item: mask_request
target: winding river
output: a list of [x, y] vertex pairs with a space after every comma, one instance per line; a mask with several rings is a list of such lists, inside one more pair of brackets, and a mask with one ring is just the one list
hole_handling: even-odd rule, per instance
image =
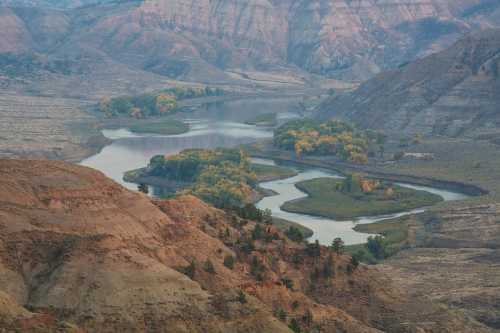
[[[202, 148], [231, 147], [272, 137], [272, 129], [242, 124], [259, 114], [273, 112], [277, 113], [280, 122], [297, 116], [297, 99], [275, 99], [230, 101], [204, 107], [195, 112], [184, 115], [184, 120], [190, 124], [191, 131], [180, 135], [168, 136], [132, 133], [126, 129], [104, 130], [103, 134], [114, 141], [96, 155], [84, 160], [81, 164], [101, 171], [112, 179], [130, 189], [137, 189], [136, 185], [123, 181], [123, 172], [145, 166], [151, 157], [158, 154], [171, 155], [188, 148]], [[351, 221], [335, 221], [330, 219], [281, 211], [280, 206], [285, 202], [307, 196], [294, 186], [298, 182], [320, 177], [330, 177], [339, 178], [340, 176], [327, 170], [315, 169], [299, 170], [298, 175], [287, 179], [261, 183], [261, 187], [275, 191], [277, 195], [262, 199], [257, 205], [261, 209], [270, 209], [275, 216], [299, 223], [313, 230], [312, 240], [318, 239], [321, 244], [329, 245], [335, 237], [341, 237], [347, 245], [363, 243], [370, 235], [353, 231], [355, 224], [370, 223], [426, 210], [420, 209], [384, 216], [364, 217]], [[401, 186], [428, 191], [442, 196], [444, 200], [459, 200], [467, 197], [463, 194], [427, 187], [400, 183]], [[265, 164], [275, 164], [270, 160], [255, 159], [255, 162]], [[162, 192], [155, 188], [152, 195], [158, 195]]]

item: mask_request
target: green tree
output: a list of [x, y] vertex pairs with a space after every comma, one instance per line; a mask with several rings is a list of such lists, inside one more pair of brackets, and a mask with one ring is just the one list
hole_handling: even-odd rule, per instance
[[263, 233], [264, 231], [262, 227], [257, 223], [254, 228], [252, 232], [252, 239], [254, 240], [258, 240], [262, 238], [263, 237]]
[[224, 264], [224, 266], [232, 270], [234, 267], [235, 262], [235, 258], [231, 255], [226, 255], [228, 256], [225, 256], [223, 264]]
[[275, 309], [274, 313], [275, 317], [276, 317], [282, 321], [286, 321], [287, 316], [287, 312], [283, 309], [281, 308], [277, 308], [279, 309]]
[[300, 325], [299, 324], [297, 320], [298, 319], [292, 318], [290, 322], [289, 327], [292, 331], [296, 333], [300, 333], [301, 331]]
[[205, 262], [203, 267], [206, 272], [213, 274], [215, 273], [215, 269], [213, 263], [209, 260], [211, 259], [207, 259]]
[[323, 269], [322, 273], [325, 278], [330, 278], [334, 276], [335, 274], [335, 265], [333, 256], [330, 254], [327, 258], [323, 265]]
[[344, 242], [340, 237], [339, 239], [338, 237], [333, 240], [331, 247], [334, 252], [339, 255], [343, 254], [344, 250]]
[[321, 254], [321, 248], [318, 240], [314, 240], [316, 241], [313, 243], [308, 243], [306, 247], [306, 254], [312, 257], [319, 257]]
[[357, 269], [360, 263], [356, 256], [352, 256], [350, 262], [350, 264], [353, 268], [355, 270]]
[[265, 269], [264, 265], [262, 264], [258, 258], [259, 257], [253, 256], [252, 259], [250, 266], [250, 271], [251, 275], [255, 277], [258, 281], [262, 281], [263, 279], [263, 273]]
[[367, 242], [366, 247], [373, 256], [377, 259], [384, 259], [386, 256], [386, 247], [387, 245], [385, 240], [384, 237], [380, 236], [370, 236]]
[[146, 194], [150, 193], [149, 192], [149, 188], [146, 184], [142, 183], [138, 185], [138, 190], [143, 193]]
[[285, 235], [291, 240], [295, 242], [302, 242], [304, 239], [304, 237], [302, 233], [297, 227], [291, 226], [285, 231]]
[[281, 279], [281, 283], [288, 289], [293, 290], [294, 285], [293, 280], [286, 276], [285, 276]]
[[195, 276], [196, 269], [196, 265], [194, 260], [192, 260], [188, 266], [184, 268], [184, 273], [191, 279], [193, 279]]
[[313, 321], [313, 315], [309, 308], [307, 309], [304, 314], [302, 318], [303, 321], [305, 325], [310, 326], [312, 325]]
[[267, 224], [271, 224], [272, 222], [272, 211], [269, 209], [265, 209], [262, 213], [262, 222], [266, 223]]
[[242, 304], [243, 304], [247, 303], [246, 294], [241, 290], [239, 290], [238, 295], [238, 301]]

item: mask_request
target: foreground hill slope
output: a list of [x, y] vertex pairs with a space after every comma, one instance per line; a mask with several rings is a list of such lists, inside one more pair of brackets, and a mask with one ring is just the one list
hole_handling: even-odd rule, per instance
[[[482, 325], [424, 300], [410, 299], [403, 291], [393, 288], [387, 277], [376, 270], [363, 266], [349, 270], [349, 258], [322, 248], [312, 256], [301, 244], [291, 242], [271, 226], [263, 230], [265, 237], [255, 239], [251, 248], [247, 246], [256, 224], [212, 208], [192, 197], [156, 202], [144, 195], [126, 190], [94, 170], [61, 162], [0, 160], [0, 290], [8, 295], [0, 299], [0, 319], [6, 317], [12, 327], [22, 327], [22, 316], [38, 316], [18, 307], [18, 312], [5, 314], [1, 304], [14, 302], [33, 311], [45, 313], [56, 326], [67, 325], [67, 331], [78, 329], [70, 324], [58, 324], [56, 320], [70, 322], [87, 331], [128, 332], [290, 332], [289, 325], [311, 331], [376, 332], [383, 330], [406, 333], [409, 325], [417, 332], [488, 332]], [[324, 276], [316, 273], [330, 258], [332, 262], [333, 275]], [[229, 256], [235, 257], [234, 267], [222, 263]]]
[[444, 135], [453, 136], [472, 135], [478, 132], [495, 131], [500, 125], [500, 94], [500, 29], [491, 29], [467, 36], [446, 50], [388, 72], [383, 73], [361, 85], [359, 89], [349, 94], [329, 99], [318, 108], [317, 117], [321, 118], [338, 117], [350, 120], [364, 127], [382, 129], [390, 133], [398, 133], [402, 132]]

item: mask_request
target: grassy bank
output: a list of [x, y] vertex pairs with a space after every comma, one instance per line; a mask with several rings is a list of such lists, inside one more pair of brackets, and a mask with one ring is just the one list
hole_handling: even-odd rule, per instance
[[251, 125], [264, 126], [275, 126], [277, 122], [277, 117], [275, 113], [267, 113], [265, 114], [261, 114], [251, 119], [246, 121], [245, 124]]
[[418, 191], [393, 185], [394, 195], [390, 197], [385, 197], [382, 191], [376, 191], [367, 194], [361, 193], [345, 193], [335, 188], [342, 182], [340, 180], [328, 178], [319, 178], [296, 184], [297, 188], [310, 195], [306, 198], [288, 202], [283, 205], [282, 209], [286, 211], [326, 217], [341, 220], [345, 220], [365, 216], [383, 215], [405, 211], [421, 207], [429, 206], [442, 201], [442, 197], [423, 191]]
[[176, 135], [188, 132], [189, 130], [189, 125], [177, 120], [171, 119], [165, 119], [155, 122], [139, 122], [134, 124], [129, 127], [130, 131], [136, 133], [147, 133], [163, 135]]
[[251, 169], [256, 175], [259, 182], [271, 181], [273, 180], [289, 178], [294, 176], [298, 174], [294, 169], [278, 166], [267, 165], [261, 164], [252, 164]]

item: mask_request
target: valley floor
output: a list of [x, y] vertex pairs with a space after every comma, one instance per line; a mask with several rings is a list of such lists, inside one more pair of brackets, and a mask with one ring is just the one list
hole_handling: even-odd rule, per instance
[[107, 142], [100, 132], [96, 119], [82, 110], [90, 103], [83, 100], [1, 94], [0, 99], [0, 156], [15, 158], [39, 158], [60, 159], [68, 161], [78, 161], [96, 152], [104, 146]]

